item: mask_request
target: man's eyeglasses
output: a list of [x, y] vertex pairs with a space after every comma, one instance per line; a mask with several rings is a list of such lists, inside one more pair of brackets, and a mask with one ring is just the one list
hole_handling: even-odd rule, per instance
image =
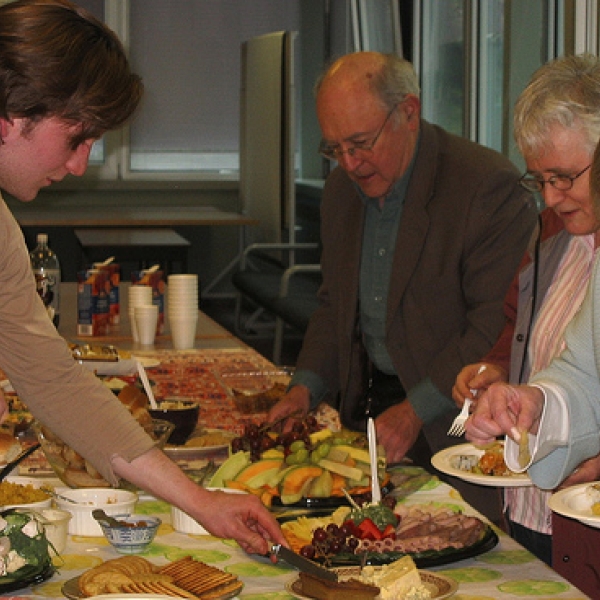
[[338, 161], [343, 154], [347, 154], [353, 158], [357, 153], [364, 155], [371, 153], [377, 141], [381, 135], [389, 119], [397, 106], [396, 104], [388, 113], [382, 125], [374, 137], [369, 140], [354, 140], [347, 149], [343, 150], [340, 145], [330, 145], [324, 140], [321, 141], [318, 150], [320, 154], [329, 159]]
[[531, 174], [527, 173], [522, 176], [519, 181], [520, 185], [529, 191], [534, 192], [541, 192], [543, 189], [545, 184], [548, 184], [560, 191], [568, 191], [573, 187], [575, 180], [585, 173], [591, 166], [591, 163], [575, 175], [556, 174], [551, 176], [547, 179], [539, 178]]

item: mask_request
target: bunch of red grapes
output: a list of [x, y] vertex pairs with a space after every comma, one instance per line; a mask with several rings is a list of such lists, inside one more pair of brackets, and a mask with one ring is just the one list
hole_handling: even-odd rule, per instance
[[353, 535], [353, 528], [351, 524], [344, 524], [339, 526], [331, 522], [326, 528], [320, 527], [314, 530], [311, 543], [301, 547], [300, 554], [306, 558], [312, 560], [316, 558], [325, 558], [337, 555], [341, 553], [354, 553], [359, 544], [359, 539]]
[[252, 423], [246, 425], [242, 435], [233, 439], [231, 443], [231, 450], [233, 454], [239, 451], [249, 451], [251, 460], [256, 461], [260, 459], [261, 454], [265, 451], [279, 446], [283, 448], [284, 452], [296, 441], [300, 440], [304, 441], [307, 448], [311, 446], [310, 439], [310, 434], [320, 429], [316, 419], [313, 415], [308, 415], [304, 419], [295, 421], [291, 431], [283, 433], [279, 433], [273, 429], [273, 424], [267, 423], [258, 424]]

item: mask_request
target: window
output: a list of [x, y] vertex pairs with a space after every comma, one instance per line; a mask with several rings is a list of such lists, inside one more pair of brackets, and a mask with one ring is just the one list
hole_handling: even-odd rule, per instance
[[506, 154], [517, 164], [523, 162], [512, 141], [512, 107], [534, 70], [550, 59], [564, 52], [564, 0], [488, 0], [481, 2], [474, 0], [416, 0], [415, 16], [414, 62], [421, 79], [423, 114], [424, 118], [440, 125], [453, 133], [467, 137]]
[[97, 164], [96, 174], [109, 178], [154, 179], [238, 178], [239, 166], [239, 136], [240, 46], [243, 41], [261, 34], [283, 30], [297, 30], [299, 26], [299, 0], [281, 2], [277, 0], [178, 0], [172, 3], [161, 0], [78, 0], [80, 4], [104, 20], [117, 32], [128, 48], [133, 69], [143, 77], [145, 93], [141, 108], [133, 122], [121, 132], [112, 133], [94, 146], [90, 171]]

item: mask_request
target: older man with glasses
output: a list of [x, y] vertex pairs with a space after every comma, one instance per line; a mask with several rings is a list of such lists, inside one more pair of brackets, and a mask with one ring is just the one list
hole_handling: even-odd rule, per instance
[[[376, 418], [377, 434], [386, 451], [388, 462], [397, 462], [407, 456], [428, 467], [431, 454], [455, 442], [445, 435], [457, 409], [450, 397], [454, 378], [461, 368], [489, 350], [503, 327], [502, 301], [535, 224], [536, 212], [529, 194], [518, 184], [519, 175], [514, 166], [498, 153], [451, 134], [421, 119], [418, 80], [410, 63], [394, 55], [366, 52], [346, 55], [332, 65], [317, 84], [317, 112], [323, 136], [319, 152], [338, 163], [326, 182], [322, 200], [321, 221], [323, 285], [319, 294], [320, 305], [311, 320], [289, 392], [270, 413], [270, 419], [286, 417], [301, 408], [305, 413], [326, 398], [338, 408], [345, 427], [364, 431], [368, 414]], [[475, 486], [452, 481], [473, 504], [493, 518], [499, 517], [499, 502], [478, 502]]]

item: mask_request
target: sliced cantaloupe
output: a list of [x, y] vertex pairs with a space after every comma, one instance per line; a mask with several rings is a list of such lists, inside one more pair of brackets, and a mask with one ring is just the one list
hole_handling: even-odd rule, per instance
[[279, 459], [266, 459], [257, 461], [248, 465], [244, 468], [236, 475], [235, 480], [242, 483], [247, 483], [254, 478], [264, 472], [270, 471], [271, 473], [279, 469], [283, 464], [283, 460]]
[[287, 473], [280, 483], [280, 493], [283, 501], [283, 496], [291, 496], [297, 494], [302, 491], [306, 482], [320, 476], [322, 472], [321, 468], [317, 466], [298, 466]]

